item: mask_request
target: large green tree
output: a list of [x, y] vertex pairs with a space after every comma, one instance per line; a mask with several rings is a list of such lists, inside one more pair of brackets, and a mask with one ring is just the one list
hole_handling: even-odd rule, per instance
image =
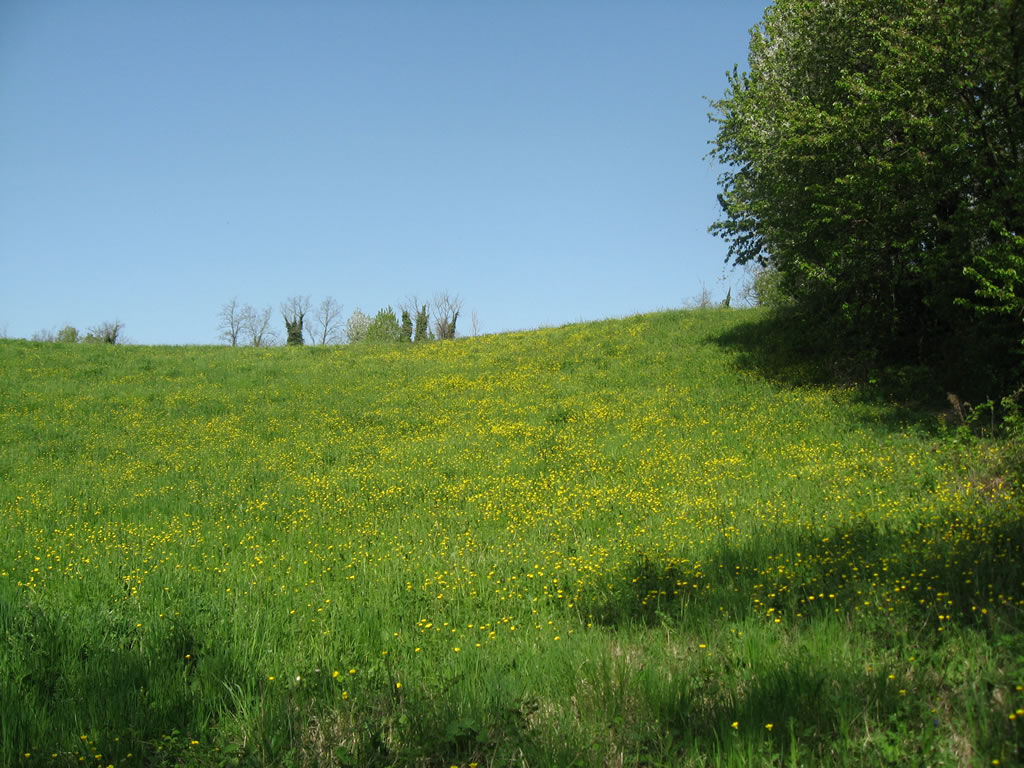
[[[723, 218], [711, 227], [730, 244], [729, 258], [736, 264], [754, 262], [773, 267], [798, 311], [845, 344], [871, 349], [892, 360], [936, 362], [938, 350], [981, 347], [998, 368], [1020, 340], [1024, 313], [1024, 4], [1020, 0], [778, 0], [751, 33], [748, 72], [733, 71], [724, 97], [712, 103], [718, 130], [711, 154], [726, 167], [720, 179]], [[990, 310], [988, 318], [979, 319], [978, 310]]]

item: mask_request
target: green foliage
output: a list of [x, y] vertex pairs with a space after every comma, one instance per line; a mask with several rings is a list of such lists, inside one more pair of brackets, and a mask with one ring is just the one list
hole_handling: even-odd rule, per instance
[[784, 291], [782, 283], [782, 274], [776, 269], [769, 266], [757, 266], [753, 275], [750, 290], [755, 305], [773, 309], [785, 307], [791, 304], [791, 299]]
[[975, 317], [970, 309], [990, 306], [1019, 314], [1022, 298], [1019, 272], [1024, 252], [1024, 186], [1024, 105], [1019, 96], [1024, 85], [1024, 71], [1019, 54], [1024, 41], [1024, 15], [1020, 3], [1003, 0], [967, 0], [938, 4], [929, 0], [843, 0], [824, 4], [815, 0], [780, 0], [766, 10], [763, 22], [752, 30], [748, 73], [733, 72], [724, 98], [713, 103], [718, 132], [712, 155], [725, 165], [720, 199], [725, 217], [711, 229], [728, 241], [733, 262], [770, 264], [779, 273], [779, 289], [803, 316], [845, 348], [874, 348], [883, 360], [921, 361], [958, 366], [1001, 368], [1004, 382], [1016, 361], [1012, 355], [1024, 325]]
[[1001, 400], [1002, 411], [1001, 418], [1001, 426], [1004, 431], [1004, 440], [999, 449], [1000, 453], [1001, 463], [1010, 477], [1016, 478], [1020, 484], [1024, 486], [1024, 386], [1013, 394], [1005, 397]]
[[387, 343], [403, 341], [403, 333], [393, 308], [389, 307], [379, 310], [372, 322], [368, 325], [365, 341], [372, 343]]
[[291, 346], [304, 346], [304, 319], [310, 308], [310, 300], [308, 296], [293, 296], [281, 304], [281, 311], [286, 327], [286, 345]]
[[1018, 485], [1024, 485], [1024, 386], [1015, 392], [1002, 398], [999, 402], [987, 401], [973, 407], [960, 401], [955, 395], [949, 395], [954, 423], [960, 424], [958, 439], [968, 444], [973, 453], [982, 455], [985, 460], [972, 464], [971, 470], [974, 481], [984, 484], [996, 479], [1010, 479]]
[[415, 321], [415, 335], [414, 340], [418, 342], [434, 339], [430, 329], [430, 316], [428, 306], [424, 303], [417, 311]]
[[63, 328], [57, 333], [56, 340], [57, 342], [74, 343], [79, 341], [79, 332], [75, 327], [68, 325]]
[[285, 319], [286, 331], [286, 344], [290, 346], [300, 346], [304, 345], [303, 330], [303, 322], [304, 318], [301, 313], [294, 319]]
[[863, 403], [850, 388], [781, 385], [757, 373], [737, 348], [718, 341], [748, 325], [750, 342], [775, 343], [757, 330], [765, 311], [710, 308], [434, 344], [353, 344], [338, 348], [114, 347], [0, 341], [0, 526], [0, 765], [218, 766], [767, 765], [857, 766], [1021, 762], [1024, 664], [1024, 525], [1013, 485], [966, 481], [956, 463], [967, 454], [897, 409]]
[[982, 301], [976, 305], [981, 312], [995, 312], [1009, 314], [1024, 319], [1024, 235], [1014, 235], [1002, 227], [994, 234], [994, 241], [988, 251], [976, 254], [973, 264], [965, 269], [965, 274], [975, 279], [979, 284], [976, 294]]
[[413, 335], [413, 324], [412, 319], [408, 310], [403, 309], [401, 319], [401, 340], [405, 342], [411, 342]]

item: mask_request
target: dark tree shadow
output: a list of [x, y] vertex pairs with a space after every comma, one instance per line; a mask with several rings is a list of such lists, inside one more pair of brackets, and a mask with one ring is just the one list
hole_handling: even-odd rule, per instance
[[[783, 532], [776, 548], [761, 541], [738, 546], [723, 540], [695, 569], [670, 558], [640, 556], [621, 584], [621, 594], [580, 601], [596, 622], [613, 629], [647, 627], [687, 629], [760, 619], [772, 627], [774, 615], [783, 619], [781, 646], [760, 660], [741, 651], [722, 666], [712, 666], [709, 678], [686, 678], [671, 686], [653, 686], [647, 692], [663, 735], [646, 747], [653, 753], [676, 754], [717, 749], [727, 765], [762, 750], [766, 740], [774, 745], [782, 765], [798, 758], [822, 764], [842, 764], [841, 744], [854, 745], [858, 751], [852, 764], [920, 764], [935, 760], [949, 732], [930, 712], [931, 702], [901, 692], [882, 669], [873, 669], [852, 656], [821, 657], [800, 650], [800, 640], [855, 633], [872, 648], [943, 655], [944, 644], [968, 631], [1011, 661], [1024, 655], [1024, 517], [1010, 511], [992, 525], [972, 527], [962, 538], [948, 537], [966, 522], [955, 516], [907, 531], [893, 531], [875, 524], [841, 525], [826, 533]], [[891, 744], [895, 756], [882, 756], [890, 735], [880, 732], [879, 740], [866, 741], [848, 733], [865, 719], [902, 736]], [[773, 553], [782, 552], [791, 562], [799, 551], [803, 564], [787, 579], [772, 583], [770, 575], [781, 563]], [[747, 666], [744, 685], [731, 676], [719, 680], [712, 671]], [[886, 595], [899, 596], [886, 604]]]
[[756, 320], [741, 323], [720, 334], [709, 336], [708, 341], [733, 353], [735, 367], [752, 372], [783, 387], [827, 386], [853, 388], [857, 401], [872, 408], [871, 420], [892, 429], [902, 429], [908, 424], [933, 432], [941, 425], [936, 415], [948, 408], [947, 387], [949, 376], [929, 365], [885, 364], [872, 352], [845, 347], [840, 339], [832, 338], [798, 317], [781, 314], [767, 314]]
[[[859, 589], [876, 596], [912, 594], [915, 599], [895, 599], [878, 606], [881, 632], [896, 632], [900, 624], [907, 627], [936, 626], [939, 621], [956, 621], [992, 634], [1024, 633], [1024, 613], [1012, 606], [1024, 604], [1024, 517], [1011, 511], [993, 514], [994, 522], [974, 526], [952, 511], [946, 519], [933, 519], [904, 530], [889, 529], [882, 523], [839, 525], [828, 531], [778, 531], [772, 544], [760, 540], [738, 546], [725, 539], [697, 564], [668, 557], [640, 555], [616, 591], [582, 597], [576, 605], [596, 623], [615, 627], [629, 624], [655, 626], [667, 620], [689, 623], [724, 617], [739, 621], [769, 612], [806, 618], [859, 611], [866, 598]], [[776, 570], [782, 562], [801, 562], [775, 589], [766, 574]], [[998, 596], [1008, 610], [982, 613], [977, 608], [989, 605]], [[827, 599], [810, 598], [824, 594], [834, 596]]]

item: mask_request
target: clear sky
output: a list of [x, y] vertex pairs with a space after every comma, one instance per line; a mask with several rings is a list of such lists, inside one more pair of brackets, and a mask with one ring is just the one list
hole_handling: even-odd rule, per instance
[[459, 332], [469, 333], [469, 312], [476, 309], [481, 333], [523, 329], [679, 307], [707, 287], [719, 300], [743, 275], [724, 269], [725, 244], [705, 231], [718, 215], [716, 169], [705, 156], [714, 131], [706, 99], [723, 95], [727, 69], [745, 67], [749, 28], [760, 20], [768, 0], [587, 0], [245, 1], [2, 0], [0, 17], [0, 330], [13, 338], [71, 324], [81, 329], [119, 318], [129, 341], [144, 344], [217, 344], [218, 312], [227, 300], [275, 308], [275, 323], [284, 334], [277, 306], [291, 295], [334, 296], [348, 316], [357, 306], [366, 313], [445, 290], [465, 300]]

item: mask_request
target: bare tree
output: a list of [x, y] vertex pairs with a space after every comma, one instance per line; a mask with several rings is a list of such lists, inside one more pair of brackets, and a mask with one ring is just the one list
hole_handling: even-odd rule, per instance
[[404, 301], [400, 303], [398, 309], [406, 312], [412, 317], [414, 318], [420, 306], [419, 298], [415, 295], [411, 295], [406, 297]]
[[268, 306], [262, 310], [255, 310], [251, 305], [245, 305], [240, 312], [241, 317], [240, 332], [240, 338], [244, 338], [247, 344], [256, 347], [270, 346], [277, 340], [270, 326], [270, 322], [272, 314], [272, 308]]
[[701, 293], [683, 303], [685, 308], [694, 309], [707, 309], [714, 306], [711, 292], [701, 280]]
[[342, 307], [331, 297], [327, 297], [320, 304], [313, 318], [312, 327], [308, 330], [314, 344], [324, 345], [341, 343], [343, 336], [343, 330], [341, 326], [341, 317]]
[[286, 343], [290, 345], [304, 345], [304, 318], [310, 308], [310, 296], [293, 296], [280, 305], [280, 310], [285, 323], [287, 336]]
[[474, 337], [479, 335], [480, 329], [480, 322], [477, 309], [473, 309], [471, 313], [471, 318], [472, 332]]
[[457, 294], [453, 296], [446, 292], [440, 292], [434, 296], [433, 304], [434, 326], [435, 335], [439, 339], [454, 339], [456, 332], [456, 323], [462, 307], [463, 302]]
[[125, 325], [118, 320], [103, 323], [89, 329], [89, 334], [92, 338], [92, 340], [113, 345], [117, 344], [119, 336]]
[[234, 346], [238, 346], [242, 334], [245, 317], [245, 309], [251, 309], [251, 307], [243, 307], [239, 305], [237, 298], [232, 298], [230, 302], [222, 306], [219, 316], [221, 321], [218, 327], [220, 338]]
[[54, 332], [52, 329], [43, 329], [34, 333], [31, 338], [31, 341], [38, 342], [53, 342], [57, 340]]

